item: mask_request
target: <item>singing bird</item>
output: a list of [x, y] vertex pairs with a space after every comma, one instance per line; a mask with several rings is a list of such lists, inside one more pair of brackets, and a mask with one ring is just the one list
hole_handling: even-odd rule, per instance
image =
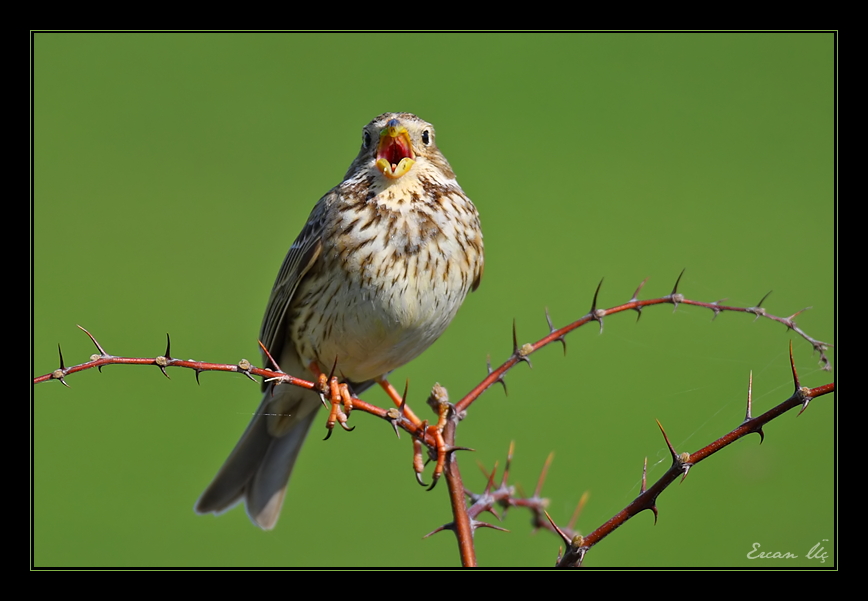
[[[453, 170], [437, 146], [434, 127], [411, 113], [384, 113], [363, 128], [361, 149], [341, 182], [318, 201], [283, 262], [271, 292], [259, 338], [285, 373], [312, 381], [334, 370], [356, 395], [376, 382], [385, 383], [386, 374], [417, 357], [445, 331], [469, 291], [477, 289], [483, 272], [483, 239], [477, 210], [457, 182]], [[250, 519], [264, 530], [276, 526], [293, 465], [321, 402], [317, 391], [263, 382], [263, 398], [250, 424], [211, 484], [200, 497], [194, 509], [200, 513], [221, 513], [243, 499]]]

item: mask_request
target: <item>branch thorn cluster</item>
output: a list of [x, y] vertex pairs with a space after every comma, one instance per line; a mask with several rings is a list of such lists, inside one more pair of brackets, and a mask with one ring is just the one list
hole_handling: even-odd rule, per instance
[[[554, 334], [557, 330], [553, 323], [549, 313], [548, 307], [545, 307], [545, 313], [546, 319], [550, 334]], [[553, 339], [562, 343], [563, 350], [564, 356], [566, 356], [567, 347], [566, 343], [565, 334], [560, 335]]]

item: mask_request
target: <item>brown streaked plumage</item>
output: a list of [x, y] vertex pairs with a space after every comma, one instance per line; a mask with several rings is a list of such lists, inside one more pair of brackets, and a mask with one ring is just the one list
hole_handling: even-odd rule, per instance
[[[445, 331], [468, 292], [478, 287], [483, 270], [483, 245], [477, 209], [462, 191], [449, 164], [436, 145], [433, 126], [409, 113], [386, 113], [375, 118], [363, 129], [363, 145], [341, 184], [324, 195], [314, 207], [303, 229], [291, 246], [276, 279], [263, 320], [260, 338], [286, 373], [315, 381], [315, 370], [328, 373], [336, 361], [337, 372], [357, 394], [424, 351]], [[198, 513], [220, 513], [243, 499], [252, 522], [265, 529], [275, 527], [292, 467], [321, 401], [317, 393], [292, 386], [263, 384], [263, 397], [259, 409], [220, 471], [195, 505]]]

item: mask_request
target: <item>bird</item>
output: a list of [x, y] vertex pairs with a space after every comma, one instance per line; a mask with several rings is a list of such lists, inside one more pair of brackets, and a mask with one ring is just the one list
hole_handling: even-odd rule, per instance
[[[484, 269], [483, 240], [478, 211], [459, 185], [450, 164], [438, 148], [434, 126], [411, 113], [383, 113], [363, 127], [361, 148], [341, 182], [318, 201], [284, 259], [270, 295], [260, 332], [266, 366], [271, 366], [269, 354], [285, 373], [312, 381], [332, 371], [357, 395], [376, 383], [388, 386], [386, 375], [417, 357], [442, 335], [468, 294], [478, 288]], [[195, 512], [220, 514], [243, 500], [252, 523], [270, 531], [278, 521], [291, 471], [322, 400], [316, 391], [273, 382], [263, 382], [261, 403], [238, 443], [195, 505]]]

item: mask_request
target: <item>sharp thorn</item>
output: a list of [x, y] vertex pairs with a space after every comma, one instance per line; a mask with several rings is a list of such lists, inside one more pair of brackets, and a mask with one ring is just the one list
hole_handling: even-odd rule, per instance
[[490, 493], [494, 486], [494, 480], [496, 475], [496, 471], [498, 467], [498, 463], [496, 460], [490, 474], [487, 474], [487, 480], [486, 485], [484, 490], [486, 494]]
[[601, 278], [595, 291], [590, 312], [593, 316], [596, 312], [597, 308], [598, 297], [604, 278]]
[[711, 309], [713, 313], [712, 321], [715, 321], [717, 317], [723, 310], [717, 306], [722, 302], [727, 300], [725, 297], [724, 299], [720, 299], [709, 304], [714, 305]]
[[764, 302], [769, 296], [772, 292], [772, 290], [770, 290], [760, 301], [756, 306], [757, 308], [761, 308]]
[[406, 404], [408, 394], [409, 386], [409, 378], [405, 379], [405, 388], [402, 397], [401, 403], [399, 407], [400, 407], [402, 411]]
[[677, 311], [678, 304], [684, 300], [684, 296], [678, 293], [678, 287], [685, 271], [683, 268], [676, 281], [671, 293], [667, 297], [663, 297], [671, 301], [674, 307], [673, 312]]
[[659, 428], [670, 451], [673, 461], [674, 462], [678, 462], [679, 458], [677, 453], [671, 443], [662, 425], [659, 420], [656, 420]]
[[386, 411], [385, 419], [392, 425], [395, 432], [397, 438], [400, 439], [400, 432], [398, 426], [398, 421], [403, 418], [403, 414], [401, 409], [392, 407]]
[[202, 370], [196, 369], [194, 373], [195, 373], [195, 377], [197, 382], [197, 385], [201, 385], [199, 375], [201, 371]]
[[789, 355], [791, 366], [791, 368], [796, 392], [801, 388], [800, 382], [798, 376], [796, 367], [794, 363], [793, 353], [792, 346], [792, 340], [790, 340], [789, 345]]
[[[547, 306], [545, 309], [546, 320], [550, 330], [550, 334], [555, 332], [557, 328], [553, 324]], [[562, 343], [564, 354], [566, 356], [566, 342], [564, 336], [560, 336], [555, 340], [559, 340]]]
[[[485, 527], [493, 529], [504, 532], [510, 532], [508, 529], [498, 526], [493, 525], [487, 522], [475, 521], [474, 525], [474, 529], [476, 528]], [[496, 517], [500, 518], [495, 512], [491, 511]]]
[[685, 267], [679, 275], [672, 290], [671, 295], [674, 296], [678, 294], [677, 290], [683, 275], [686, 269]]
[[810, 309], [813, 307], [805, 307], [786, 318], [788, 324], [787, 324], [789, 329], [792, 329], [795, 324], [793, 320], [799, 315], [805, 311]]
[[641, 490], [640, 494], [645, 492], [647, 489], [647, 455], [644, 460], [641, 484]]
[[534, 498], [538, 498], [541, 492], [544, 483], [547, 476], [547, 473], [553, 461], [554, 455], [553, 450], [548, 456], [544, 464], [538, 479], [537, 485], [534, 492]]
[[109, 356], [104, 350], [101, 346], [96, 340], [94, 336], [87, 330], [81, 326], [77, 324], [77, 327], [83, 331], [89, 337], [96, 347], [102, 356]]
[[506, 484], [511, 466], [511, 464], [514, 454], [515, 442], [514, 440], [510, 442], [506, 462], [504, 469], [502, 480], [502, 485], [506, 485]]
[[449, 530], [454, 530], [454, 524], [450, 523], [439, 527], [432, 531], [422, 537], [424, 539], [442, 531]]
[[560, 529], [550, 516], [547, 511], [543, 510], [545, 516], [551, 525], [554, 530], [561, 536], [566, 545], [571, 545], [572, 537], [568, 536], [564, 531]]
[[641, 290], [649, 279], [647, 276], [640, 284], [634, 292], [633, 296], [630, 301], [634, 301], [638, 300], [638, 295]]
[[[275, 369], [275, 371], [282, 372], [282, 371], [279, 365], [273, 357], [269, 351], [261, 341], [257, 341], [262, 351], [266, 356], [268, 361]], [[268, 368], [267, 364], [265, 368]]]
[[170, 337], [168, 332], [167, 335], [167, 345], [166, 350], [164, 355], [167, 359], [171, 359], [170, 348]]
[[747, 405], [745, 418], [744, 422], [749, 422], [752, 418], [752, 369], [749, 375], [749, 384], [747, 398]]
[[598, 321], [600, 325], [600, 329], [599, 333], [602, 334], [603, 332], [603, 317], [606, 313], [603, 311], [598, 311], [597, 309], [598, 297], [604, 278], [601, 278], [594, 295], [591, 308], [590, 315], [593, 320]]
[[66, 370], [65, 366], [61, 348], [61, 346], [58, 342], [58, 349], [59, 357], [60, 369], [64, 371]]
[[587, 502], [589, 497], [589, 492], [585, 491], [582, 495], [567, 526], [570, 531], [574, 530], [575, 525], [583, 510], [583, 509]]
[[513, 354], [517, 354], [519, 349], [518, 350], [517, 338], [516, 321], [514, 317], [513, 324], [512, 332], [513, 344]]

